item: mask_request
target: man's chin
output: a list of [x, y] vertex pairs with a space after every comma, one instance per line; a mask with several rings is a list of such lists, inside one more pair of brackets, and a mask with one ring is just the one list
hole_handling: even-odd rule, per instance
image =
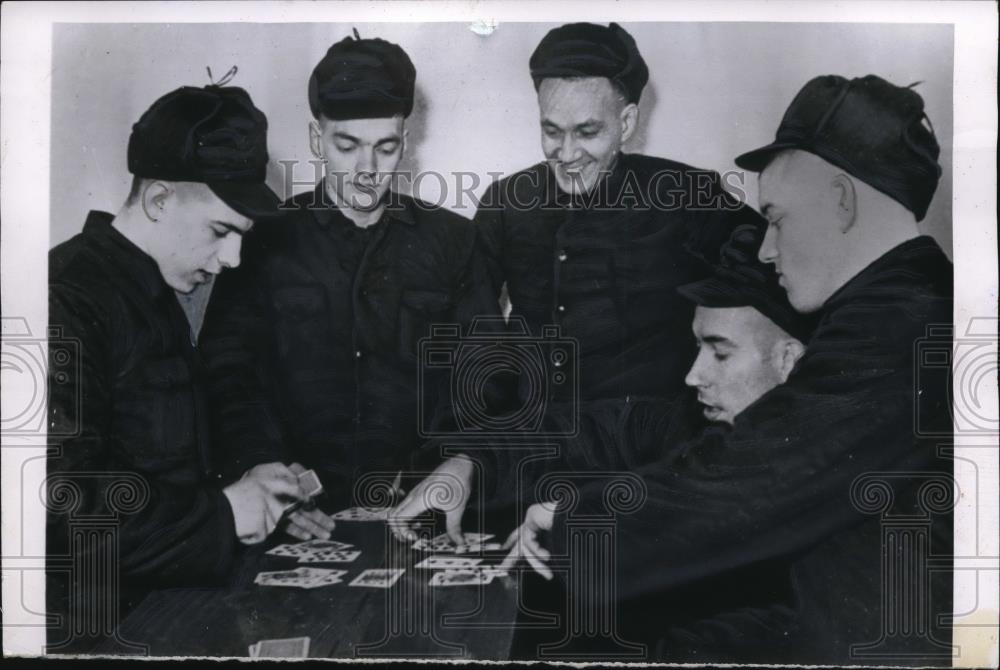
[[722, 408], [707, 406], [703, 410], [703, 416], [709, 421], [723, 423], [728, 425], [732, 425], [732, 418]]
[[576, 177], [565, 174], [556, 173], [556, 181], [561, 191], [569, 195], [586, 195], [592, 190], [594, 185], [591, 181], [580, 176]]

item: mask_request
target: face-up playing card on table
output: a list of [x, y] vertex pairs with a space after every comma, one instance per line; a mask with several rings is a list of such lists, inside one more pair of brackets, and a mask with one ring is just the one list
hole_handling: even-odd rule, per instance
[[[493, 534], [489, 534], [469, 532], [464, 532], [463, 536], [465, 544], [481, 544], [495, 537]], [[450, 536], [446, 533], [441, 533], [430, 540], [431, 544], [453, 544]]]
[[350, 586], [355, 587], [364, 587], [389, 588], [395, 584], [405, 571], [404, 569], [367, 569], [350, 582]]
[[429, 583], [432, 586], [450, 586], [479, 585], [491, 583], [495, 575], [491, 573], [478, 570], [443, 570], [445, 571], [435, 573]]
[[300, 556], [298, 560], [299, 563], [324, 563], [335, 562], [339, 563], [346, 562], [353, 562], [361, 555], [361, 551], [357, 550], [319, 550]]
[[331, 570], [328, 574], [318, 577], [309, 585], [303, 588], [310, 589], [343, 583], [343, 576], [347, 574], [348, 570]]
[[353, 507], [341, 511], [331, 515], [332, 520], [349, 521], [387, 521], [388, 515], [392, 508], [388, 507]]
[[446, 533], [441, 534], [429, 540], [420, 539], [413, 543], [412, 549], [420, 551], [427, 551], [437, 553], [480, 553], [484, 551], [498, 551], [502, 545], [498, 543], [491, 543], [485, 542], [495, 536], [491, 534], [475, 533], [470, 532], [463, 535], [465, 543], [462, 547], [457, 547]]
[[249, 647], [250, 656], [257, 658], [304, 658], [308, 657], [310, 642], [310, 637], [297, 637], [299, 638], [276, 639], [262, 640]]
[[429, 569], [467, 569], [476, 567], [482, 560], [478, 558], [462, 557], [432, 556], [415, 565], [416, 568]]
[[305, 567], [301, 567], [294, 570], [265, 572], [259, 573], [254, 580], [256, 584], [263, 586], [275, 586], [292, 587], [309, 589], [333, 583], [339, 583], [340, 579], [347, 571], [331, 570]]
[[313, 539], [308, 541], [302, 542], [295, 546], [301, 549], [312, 551], [333, 551], [349, 549], [354, 546], [353, 544], [332, 540]]
[[265, 552], [267, 555], [285, 557], [292, 557], [297, 558], [312, 552], [312, 549], [303, 542], [298, 544], [285, 544], [279, 545]]

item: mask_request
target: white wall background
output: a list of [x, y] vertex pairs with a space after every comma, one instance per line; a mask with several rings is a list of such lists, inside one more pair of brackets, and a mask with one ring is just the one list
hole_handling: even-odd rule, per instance
[[[279, 24], [229, 23], [225, 24], [56, 24], [53, 33], [51, 183], [51, 246], [79, 232], [88, 209], [117, 210], [128, 191], [126, 148], [131, 126], [157, 97], [181, 85], [207, 85], [206, 65], [217, 78], [235, 64], [240, 70], [232, 84], [245, 88], [268, 117], [270, 157], [303, 161], [297, 180], [312, 179], [306, 124], [311, 120], [306, 93], [308, 77], [329, 46], [357, 29], [363, 37], [380, 37], [402, 45], [417, 68], [417, 104], [409, 122], [410, 138], [406, 169], [475, 172], [480, 178], [479, 193], [490, 180], [488, 172], [513, 172], [541, 159], [535, 95], [526, 62], [541, 37], [556, 24], [502, 23], [490, 36], [479, 36], [460, 23], [385, 24]], [[948, 24], [860, 24], [714, 23], [626, 23], [650, 67], [651, 77], [641, 100], [641, 127], [627, 150], [668, 157], [702, 167], [732, 171], [736, 154], [770, 141], [784, 110], [800, 87], [813, 76], [832, 73], [850, 77], [874, 73], [903, 86], [917, 81], [942, 147], [943, 178], [923, 227], [951, 253], [953, 28]], [[422, 180], [420, 196], [437, 199], [438, 181]], [[457, 207], [453, 197], [442, 203], [471, 217], [474, 202]], [[746, 184], [747, 201], [756, 205], [756, 182], [749, 175]], [[277, 166], [269, 177], [276, 191], [282, 182]]]

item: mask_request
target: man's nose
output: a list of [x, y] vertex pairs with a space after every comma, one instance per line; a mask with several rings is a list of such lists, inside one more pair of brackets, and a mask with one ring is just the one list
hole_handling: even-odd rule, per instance
[[775, 240], [776, 235], [774, 226], [769, 224], [766, 231], [765, 235], [758, 252], [758, 259], [764, 263], [775, 263], [777, 256], [777, 250]]
[[374, 179], [375, 167], [375, 161], [374, 148], [369, 149], [360, 149], [358, 159], [355, 168], [359, 176], [364, 176], [370, 179]]
[[240, 257], [242, 241], [242, 236], [234, 234], [230, 234], [223, 242], [218, 257], [220, 264], [223, 268], [233, 269], [240, 265]]
[[567, 132], [564, 135], [559, 148], [559, 154], [558, 159], [564, 163], [572, 163], [578, 156], [578, 145], [572, 133]]
[[703, 368], [703, 356], [700, 351], [684, 380], [686, 385], [697, 388], [704, 385]]

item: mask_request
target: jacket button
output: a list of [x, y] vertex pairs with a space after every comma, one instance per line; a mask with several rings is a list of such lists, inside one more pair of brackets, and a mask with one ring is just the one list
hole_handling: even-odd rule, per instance
[[563, 250], [561, 250], [558, 255], [557, 257], [560, 262], [562, 262], [566, 261], [568, 257], [567, 253]]
[[557, 308], [557, 310], [561, 313], [565, 312], [566, 310], [565, 306], [563, 305], [559, 305]]
[[362, 352], [359, 350], [358, 349], [355, 353], [355, 357], [359, 359], [362, 357]]

